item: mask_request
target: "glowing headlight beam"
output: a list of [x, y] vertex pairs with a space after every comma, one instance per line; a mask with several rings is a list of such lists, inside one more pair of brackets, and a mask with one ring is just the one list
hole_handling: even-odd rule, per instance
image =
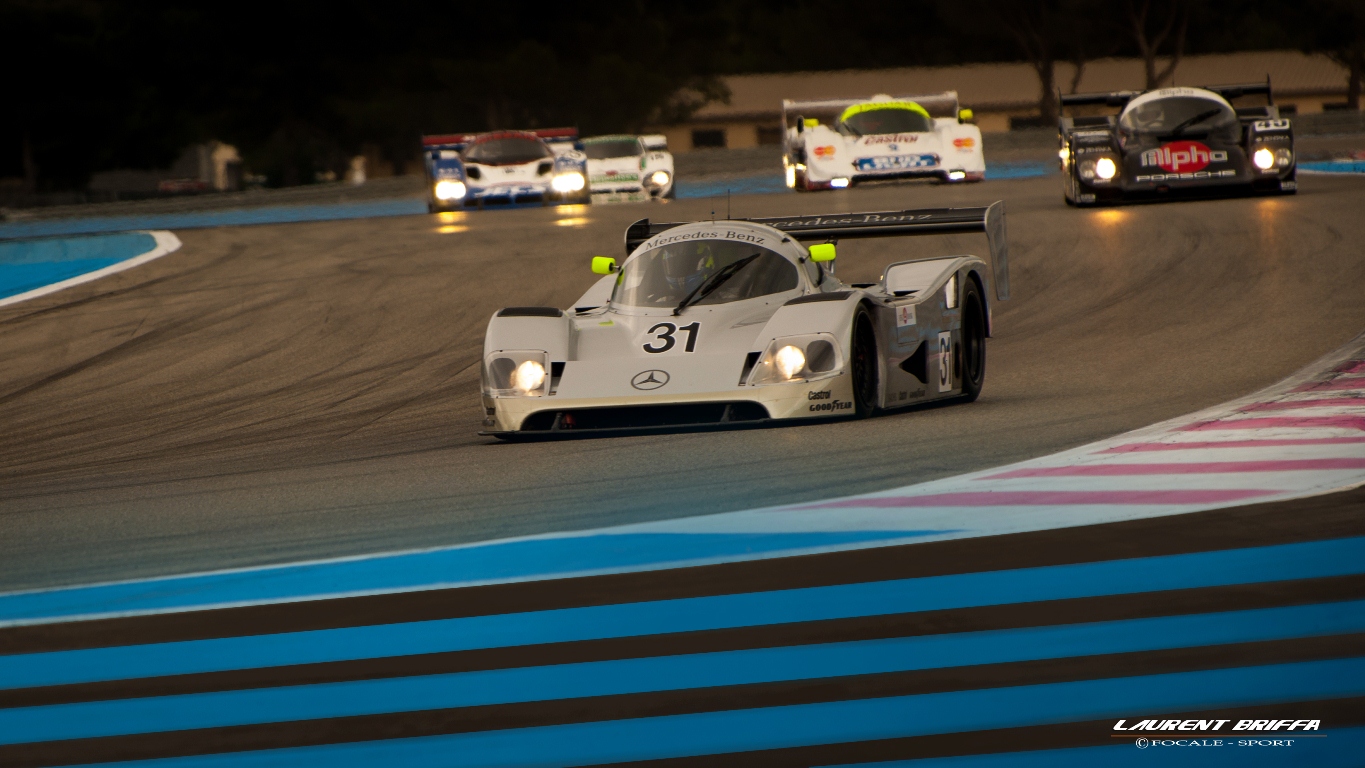
[[1271, 169], [1275, 163], [1275, 159], [1273, 151], [1268, 148], [1260, 148], [1253, 153], [1253, 163], [1258, 169], [1265, 170]]
[[557, 175], [552, 181], [552, 188], [558, 192], [570, 192], [582, 190], [585, 185], [585, 180], [582, 174], [574, 172]]
[[1095, 168], [1096, 176], [1101, 179], [1108, 180], [1114, 178], [1118, 169], [1113, 159], [1105, 157], [1096, 161]]
[[466, 195], [466, 187], [463, 182], [451, 180], [440, 180], [434, 185], [433, 194], [439, 200], [445, 201], [461, 199]]
[[788, 379], [793, 379], [805, 366], [806, 360], [804, 352], [795, 346], [787, 345], [778, 350], [775, 356], [775, 362], [780, 372]]
[[542, 364], [533, 360], [528, 360], [521, 363], [514, 371], [511, 378], [511, 383], [513, 387], [523, 393], [528, 395], [540, 389], [546, 377], [546, 371]]
[[651, 184], [661, 187], [667, 185], [670, 177], [666, 171], [660, 170], [654, 172], [650, 177]]
[[850, 183], [849, 178], [835, 178], [830, 181], [830, 186], [833, 188], [847, 188]]

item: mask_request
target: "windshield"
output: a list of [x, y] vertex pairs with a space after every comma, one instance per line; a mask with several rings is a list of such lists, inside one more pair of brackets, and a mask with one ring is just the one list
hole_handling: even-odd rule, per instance
[[625, 138], [591, 142], [586, 142], [584, 150], [588, 159], [593, 160], [602, 160], [607, 159], [638, 156], [642, 154], [641, 148], [637, 140], [633, 138]]
[[796, 266], [783, 256], [764, 248], [733, 240], [689, 240], [652, 249], [627, 263], [618, 279], [611, 303], [623, 306], [657, 308], [674, 308], [713, 275], [735, 262], [756, 256], [693, 305], [709, 305], [727, 303], [793, 290], [800, 286]]
[[1237, 120], [1234, 112], [1225, 105], [1211, 99], [1196, 97], [1171, 97], [1146, 102], [1135, 106], [1123, 113], [1119, 121], [1120, 127], [1128, 132], [1165, 134], [1177, 131], [1202, 133], [1235, 124]]
[[863, 135], [928, 132], [933, 129], [929, 118], [918, 112], [902, 108], [886, 108], [859, 112], [841, 121], [840, 126], [855, 135]]
[[523, 164], [550, 157], [551, 153], [539, 139], [523, 137], [503, 137], [483, 140], [469, 147], [465, 153], [465, 161], [487, 165], [502, 165]]

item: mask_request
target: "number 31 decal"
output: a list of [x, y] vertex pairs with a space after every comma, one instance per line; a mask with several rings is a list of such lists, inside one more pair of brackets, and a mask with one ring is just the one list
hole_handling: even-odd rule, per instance
[[[687, 332], [687, 338], [684, 348], [685, 352], [694, 352], [696, 340], [699, 331], [700, 323], [696, 322], [681, 327], [669, 322], [661, 322], [650, 328], [647, 333], [655, 335], [653, 342], [642, 345], [647, 353], [661, 353], [666, 352], [673, 348], [677, 341], [674, 334], [679, 331]], [[659, 347], [654, 344], [661, 344]]]

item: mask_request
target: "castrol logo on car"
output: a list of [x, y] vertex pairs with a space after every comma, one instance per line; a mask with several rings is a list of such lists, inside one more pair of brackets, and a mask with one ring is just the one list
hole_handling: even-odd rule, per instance
[[1212, 163], [1226, 162], [1228, 158], [1227, 151], [1212, 150], [1203, 143], [1196, 141], [1178, 141], [1164, 144], [1159, 148], [1145, 151], [1141, 156], [1141, 165], [1145, 167], [1158, 166], [1169, 173], [1194, 172], [1200, 171]]

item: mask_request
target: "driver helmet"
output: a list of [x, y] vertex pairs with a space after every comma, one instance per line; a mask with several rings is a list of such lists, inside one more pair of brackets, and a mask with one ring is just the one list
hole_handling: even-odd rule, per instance
[[1135, 126], [1139, 128], [1146, 128], [1151, 126], [1164, 124], [1165, 116], [1164, 106], [1159, 98], [1139, 105], [1133, 111], [1132, 118]]
[[669, 247], [662, 256], [665, 275], [670, 288], [683, 294], [689, 293], [703, 282], [715, 271], [716, 261], [711, 245], [703, 240]]

